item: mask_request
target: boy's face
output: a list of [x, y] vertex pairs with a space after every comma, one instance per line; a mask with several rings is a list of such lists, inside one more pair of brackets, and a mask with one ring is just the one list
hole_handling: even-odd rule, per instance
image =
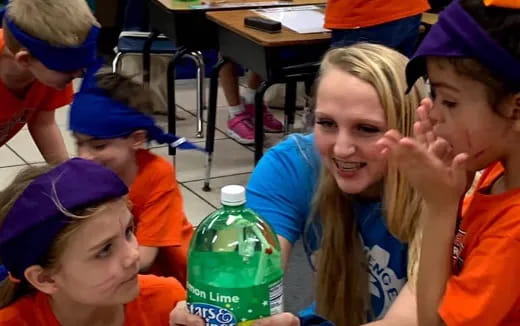
[[63, 89], [75, 78], [82, 77], [83, 75], [84, 69], [80, 69], [68, 72], [62, 72], [49, 69], [40, 61], [32, 56], [28, 51], [22, 49], [14, 54], [15, 61], [22, 65], [25, 69], [29, 70], [34, 77], [36, 79], [45, 85], [59, 90]]
[[45, 85], [51, 87], [55, 89], [61, 90], [65, 88], [74, 78], [78, 78], [83, 76], [83, 69], [79, 69], [74, 71], [68, 72], [63, 72], [52, 70], [43, 65], [39, 60], [33, 59], [28, 67], [28, 68], [36, 79]]
[[143, 142], [140, 137], [136, 136], [136, 132], [135, 132], [126, 138], [98, 139], [91, 136], [79, 133], [73, 133], [74, 137], [76, 140], [78, 155], [82, 158], [96, 161], [98, 163], [112, 170], [120, 177], [124, 180], [125, 172], [128, 166], [135, 162], [135, 151], [142, 146]]
[[57, 270], [52, 276], [56, 289], [54, 295], [67, 302], [86, 305], [103, 306], [129, 303], [138, 295], [139, 288], [137, 277], [139, 269], [139, 257], [138, 244], [133, 231], [133, 218], [127, 206], [126, 200], [122, 198], [114, 201], [107, 203], [105, 209], [87, 219], [69, 238], [63, 255], [59, 259], [59, 265]]
[[494, 161], [502, 158], [507, 152], [506, 148], [511, 139], [512, 133], [511, 125], [506, 118], [495, 112], [489, 102], [484, 84], [461, 75], [457, 73], [453, 67], [445, 61], [434, 58], [428, 58], [427, 63], [428, 74], [431, 86], [431, 94], [434, 105], [430, 115], [434, 121], [436, 134], [446, 139], [453, 147], [455, 153], [465, 152], [470, 156], [467, 165], [469, 171], [481, 170]]

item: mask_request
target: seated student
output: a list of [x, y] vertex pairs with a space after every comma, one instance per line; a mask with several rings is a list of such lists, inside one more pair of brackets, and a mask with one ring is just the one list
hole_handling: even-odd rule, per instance
[[29, 132], [42, 155], [47, 162], [59, 162], [68, 159], [68, 154], [61, 133], [55, 121], [55, 109], [71, 103], [73, 94], [71, 80], [82, 75], [82, 70], [94, 62], [97, 54], [97, 38], [99, 31], [99, 25], [84, 0], [11, 0], [1, 14], [3, 28], [0, 33], [0, 146], [4, 145], [27, 123]]
[[[153, 107], [150, 95], [144, 87], [121, 75], [103, 70], [94, 75], [95, 67], [86, 77], [80, 91], [75, 97], [70, 114], [70, 128], [74, 133], [77, 143], [78, 152], [81, 157], [97, 161], [117, 173], [130, 189], [129, 198], [132, 203], [131, 209], [136, 221], [136, 234], [140, 248], [141, 271], [163, 276], [174, 276], [184, 284], [186, 277], [186, 266], [187, 252], [193, 231], [193, 227], [185, 216], [181, 192], [176, 180], [175, 169], [167, 160], [143, 148], [147, 142], [153, 140], [163, 143], [183, 142], [172, 135], [163, 133], [148, 114], [152, 112]], [[190, 147], [190, 143], [182, 143], [181, 147]]]
[[[520, 2], [516, 0], [461, 0], [452, 2], [440, 15], [439, 20], [426, 37], [407, 67], [409, 85], [426, 73], [432, 88], [432, 99], [424, 101], [418, 111], [417, 138], [402, 137], [396, 130], [388, 131], [380, 141], [385, 159], [390, 154], [391, 162], [396, 165], [424, 199], [423, 221], [424, 232], [417, 290], [419, 324], [435, 326], [448, 325], [496, 325], [505, 326], [520, 325], [520, 291], [517, 283], [520, 266], [520, 54]], [[468, 175], [485, 168], [473, 195], [462, 201], [464, 192], [470, 185]]]
[[[415, 110], [424, 94], [424, 84], [415, 86], [412, 93], [405, 96], [406, 84], [404, 75], [407, 58], [395, 51], [380, 45], [361, 43], [348, 47], [331, 50], [322, 61], [316, 97], [315, 127], [312, 135], [293, 135], [266, 153], [253, 172], [247, 187], [247, 204], [271, 223], [281, 242], [284, 261], [287, 261], [293, 243], [303, 234], [310, 258], [315, 259], [317, 274], [316, 294], [317, 304], [316, 311], [339, 326], [357, 326], [369, 322], [375, 325], [415, 325], [414, 270], [418, 258], [416, 229], [421, 203], [395, 169], [387, 166], [387, 162], [376, 157], [376, 143], [388, 128], [396, 128], [409, 136], [412, 132]], [[173, 325], [199, 325], [180, 305], [171, 316]], [[264, 322], [274, 326], [292, 325], [293, 317], [283, 315]], [[313, 317], [302, 319], [302, 324], [311, 325], [315, 322]], [[279, 318], [287, 318], [288, 323], [284, 324]]]
[[185, 290], [177, 280], [149, 275], [139, 275], [139, 249], [134, 233], [133, 218], [128, 208], [127, 187], [115, 173], [92, 161], [76, 158], [55, 167], [45, 166], [26, 168], [0, 195], [0, 259], [9, 271], [9, 277], [0, 284], [0, 326], [36, 325], [43, 326], [73, 325], [78, 326], [122, 326], [167, 325], [169, 312], [176, 302], [185, 298]]

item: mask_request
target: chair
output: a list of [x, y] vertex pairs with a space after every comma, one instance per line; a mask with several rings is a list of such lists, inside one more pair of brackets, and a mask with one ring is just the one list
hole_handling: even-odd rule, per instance
[[[148, 56], [143, 53], [145, 46], [150, 45], [150, 55], [173, 55], [177, 52], [175, 44], [163, 35], [156, 35], [148, 30], [148, 7], [145, 0], [126, 0], [123, 29], [119, 36], [117, 47], [115, 48], [116, 55], [112, 63], [112, 68], [115, 73], [119, 70], [121, 61], [124, 56], [130, 54], [143, 54], [143, 82], [148, 85], [150, 78], [150, 61]], [[183, 54], [183, 57], [191, 59], [195, 63], [196, 69], [197, 86], [196, 99], [197, 116], [196, 137], [203, 138], [203, 111], [205, 104], [204, 87], [205, 67], [203, 54], [199, 51]], [[191, 72], [186, 69], [178, 69], [178, 73], [176, 77], [187, 78], [192, 78]], [[169, 121], [175, 124], [174, 113], [168, 112], [169, 116], [173, 116]], [[169, 126], [171, 131], [175, 131], [175, 126]], [[149, 43], [151, 39], [151, 46]]]

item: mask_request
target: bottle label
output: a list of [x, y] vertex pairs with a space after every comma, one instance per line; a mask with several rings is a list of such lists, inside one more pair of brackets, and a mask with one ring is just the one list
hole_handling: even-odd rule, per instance
[[191, 313], [199, 316], [206, 320], [206, 326], [245, 326], [249, 325], [251, 321], [279, 313], [283, 312], [283, 290], [282, 279], [280, 278], [272, 283], [246, 288], [218, 288], [195, 282], [188, 282], [187, 286], [188, 290], [188, 308]]

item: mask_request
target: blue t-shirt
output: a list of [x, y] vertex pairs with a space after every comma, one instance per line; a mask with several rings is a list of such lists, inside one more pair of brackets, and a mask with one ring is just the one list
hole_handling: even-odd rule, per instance
[[[314, 144], [314, 135], [306, 135], [294, 134], [268, 151], [261, 160], [253, 172], [247, 187], [247, 205], [267, 220], [273, 227], [276, 233], [294, 244], [302, 234], [306, 234], [307, 247], [312, 251], [316, 250], [319, 244], [320, 230], [319, 225], [306, 225], [310, 218], [312, 201], [319, 177], [320, 171], [320, 159]], [[407, 259], [407, 246], [401, 243], [391, 235], [387, 228], [382, 214], [380, 202], [356, 202], [353, 207], [357, 220], [360, 236], [363, 242], [368, 261], [370, 276], [370, 289], [372, 304], [372, 309], [375, 319], [382, 318], [401, 289], [406, 281]]]

